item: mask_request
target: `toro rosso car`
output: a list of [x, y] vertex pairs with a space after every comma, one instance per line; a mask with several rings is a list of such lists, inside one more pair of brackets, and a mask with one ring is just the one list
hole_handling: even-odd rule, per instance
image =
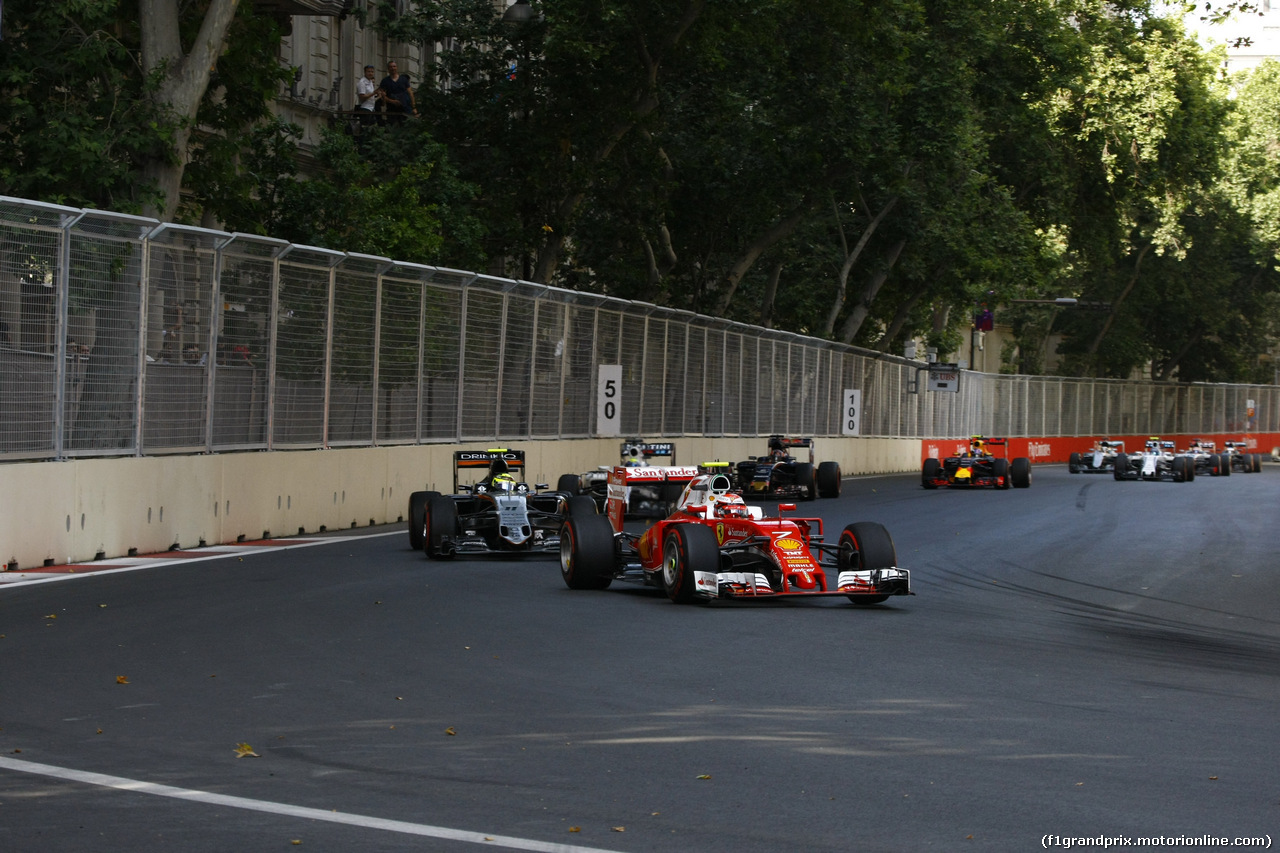
[[732, 491], [730, 477], [722, 473], [701, 474], [687, 484], [673, 513], [638, 535], [624, 531], [622, 490], [625, 486], [627, 469], [617, 468], [610, 476], [609, 510], [606, 516], [571, 515], [560, 538], [561, 573], [571, 589], [603, 589], [618, 579], [661, 589], [676, 603], [707, 602], [718, 599], [777, 599], [798, 596], [845, 596], [856, 604], [877, 604], [894, 595], [911, 595], [909, 571], [898, 567], [893, 539], [882, 525], [868, 521], [845, 525], [836, 543], [824, 543], [822, 519], [785, 516], [797, 506], [792, 503], [778, 504], [777, 515], [766, 516], [762, 507], [748, 505]]
[[1171, 480], [1175, 482], [1190, 482], [1195, 479], [1196, 467], [1191, 457], [1176, 453], [1174, 442], [1160, 440], [1157, 436], [1146, 440], [1142, 453], [1130, 456], [1118, 453], [1114, 465], [1114, 479], [1119, 480]]
[[[812, 438], [788, 438], [775, 434], [768, 439], [769, 454], [738, 462], [734, 469], [736, 488], [748, 496], [793, 497], [809, 501], [817, 497], [839, 497], [842, 474], [837, 462], [821, 462], [815, 469], [814, 456], [814, 442]], [[798, 449], [807, 450], [806, 458], [797, 458], [792, 451]]]
[[[470, 553], [555, 552], [559, 549], [559, 530], [570, 512], [597, 512], [591, 498], [543, 491], [548, 486], [538, 483], [532, 488], [524, 481], [525, 461], [524, 451], [503, 448], [476, 451], [454, 451], [454, 494], [446, 495], [433, 491], [414, 492], [409, 498], [409, 534], [411, 546], [424, 550], [428, 558], [439, 559]], [[466, 484], [459, 479], [471, 479], [478, 474], [480, 478]]]
[[1092, 448], [1084, 452], [1073, 452], [1069, 454], [1068, 466], [1069, 472], [1073, 474], [1082, 473], [1102, 473], [1113, 469], [1116, 455], [1124, 452], [1124, 443], [1120, 441], [1101, 440], [1096, 442]]
[[[669, 514], [684, 487], [698, 472], [697, 467], [675, 467], [675, 447], [673, 443], [647, 443], [634, 438], [621, 443], [621, 466], [633, 469], [654, 469], [642, 471], [633, 471], [628, 480], [626, 495], [626, 515], [630, 518], [661, 518]], [[556, 490], [571, 495], [588, 495], [594, 499], [599, 509], [604, 510], [608, 495], [608, 481], [612, 466], [600, 466], [597, 470], [578, 474], [566, 474], [559, 476]], [[667, 460], [671, 464], [660, 466], [654, 465], [661, 460]]]
[[1261, 453], [1248, 452], [1246, 441], [1224, 441], [1224, 453], [1229, 456], [1228, 469], [1238, 471], [1242, 473], [1256, 473], [1261, 471]]
[[985, 439], [981, 436], [972, 436], [967, 452], [943, 459], [929, 458], [924, 461], [922, 473], [922, 484], [925, 489], [936, 489], [943, 486], [976, 488], [983, 487], [1002, 489], [1030, 487], [1032, 478], [1030, 459], [1026, 457], [1018, 457], [1011, 460], [993, 455], [988, 448], [1002, 448], [1007, 454], [1007, 440], [1002, 438]]

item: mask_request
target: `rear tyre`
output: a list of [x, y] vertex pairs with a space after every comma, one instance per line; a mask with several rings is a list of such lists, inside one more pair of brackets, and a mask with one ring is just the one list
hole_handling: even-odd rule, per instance
[[452, 551], [446, 553], [442, 547], [446, 538], [455, 538], [458, 534], [459, 530], [457, 505], [451, 498], [437, 495], [428, 500], [426, 509], [424, 529], [424, 552], [430, 559], [451, 559], [453, 555]]
[[923, 464], [922, 479], [922, 484], [925, 489], [936, 489], [937, 485], [933, 481], [941, 475], [942, 466], [939, 460], [931, 457], [926, 459]]
[[819, 463], [816, 478], [818, 496], [822, 498], [834, 498], [840, 495], [842, 483], [842, 474], [839, 464], [832, 461]]
[[616, 554], [613, 530], [607, 518], [593, 513], [589, 515], [571, 515], [561, 531], [560, 550], [561, 574], [567, 586], [575, 590], [607, 588], [611, 583], [616, 560]]
[[1070, 474], [1078, 474], [1081, 470], [1081, 456], [1079, 452], [1072, 452], [1069, 456], [1068, 468]]
[[1013, 487], [1018, 488], [1030, 488], [1032, 479], [1031, 463], [1028, 457], [1019, 457], [1014, 459], [1010, 463], [1010, 477]]
[[[840, 537], [837, 559], [838, 570], [861, 571], [897, 567], [896, 550], [891, 536], [883, 525], [873, 522], [856, 522], [845, 527]], [[858, 605], [868, 605], [880, 603], [888, 599], [889, 595], [848, 595], [849, 600]]]
[[599, 514], [597, 505], [594, 499], [585, 495], [575, 495], [568, 498], [566, 502], [566, 518], [570, 518], [579, 517], [585, 515], [590, 515], [594, 516]]
[[573, 495], [578, 495], [582, 492], [581, 480], [580, 476], [576, 474], [563, 474], [558, 478], [556, 491], [563, 492]]
[[414, 550], [421, 550], [424, 546], [424, 530], [426, 507], [428, 500], [441, 494], [436, 491], [417, 491], [410, 494], [408, 505], [408, 529], [410, 546]]
[[801, 500], [813, 500], [817, 495], [814, 467], [812, 463], [798, 463], [794, 468], [795, 484], [802, 489]]
[[677, 604], [689, 603], [695, 600], [697, 590], [696, 573], [701, 572], [716, 573], [719, 563], [719, 549], [715, 535], [710, 528], [699, 524], [684, 523], [672, 525], [664, 537], [662, 575], [663, 584], [669, 598]]

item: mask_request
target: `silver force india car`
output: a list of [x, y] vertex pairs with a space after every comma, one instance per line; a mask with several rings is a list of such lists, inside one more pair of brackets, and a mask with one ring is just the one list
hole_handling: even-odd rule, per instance
[[567, 516], [574, 511], [596, 515], [596, 504], [588, 497], [545, 491], [547, 484], [535, 484], [532, 488], [524, 481], [525, 461], [524, 451], [502, 448], [472, 451], [454, 451], [454, 494], [446, 495], [433, 491], [414, 492], [409, 498], [409, 537], [411, 546], [422, 550], [432, 559], [451, 558], [458, 554], [485, 553], [558, 552], [560, 530]]
[[822, 519], [790, 516], [797, 504], [781, 502], [772, 516], [759, 506], [749, 506], [731, 488], [730, 476], [722, 473], [702, 473], [687, 484], [672, 514], [638, 534], [623, 530], [624, 490], [628, 469], [619, 467], [611, 473], [607, 515], [571, 515], [560, 537], [561, 572], [570, 589], [605, 589], [616, 579], [661, 589], [675, 603], [703, 603], [718, 599], [761, 600], [801, 596], [844, 596], [859, 605], [879, 604], [891, 596], [911, 595], [909, 570], [898, 567], [895, 547], [889, 532], [877, 522], [857, 522], [846, 525], [834, 543], [824, 541]]
[[[838, 497], [841, 490], [842, 474], [839, 464], [833, 461], [823, 462], [814, 466], [814, 440], [810, 438], [789, 438], [774, 434], [768, 440], [768, 454], [738, 462], [734, 468], [734, 485], [744, 495], [754, 497], [790, 497], [805, 500]], [[808, 451], [799, 458], [792, 451], [797, 449]], [[706, 463], [703, 467], [708, 468], [716, 463]]]
[[1141, 453], [1134, 455], [1118, 454], [1115, 460], [1113, 472], [1115, 480], [1171, 480], [1175, 482], [1190, 482], [1194, 480], [1196, 472], [1194, 461], [1191, 457], [1178, 454], [1173, 441], [1162, 441], [1156, 436], [1147, 440]]
[[1124, 445], [1122, 441], [1101, 440], [1096, 442], [1092, 448], [1083, 452], [1073, 452], [1069, 454], [1068, 466], [1069, 472], [1073, 474], [1082, 473], [1102, 473], [1112, 470], [1117, 454], [1124, 453]]

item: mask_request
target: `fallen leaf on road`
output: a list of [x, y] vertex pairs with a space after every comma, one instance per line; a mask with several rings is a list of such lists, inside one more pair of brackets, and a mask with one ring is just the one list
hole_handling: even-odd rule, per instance
[[241, 743], [236, 746], [234, 751], [237, 758], [250, 757], [260, 757], [248, 743]]

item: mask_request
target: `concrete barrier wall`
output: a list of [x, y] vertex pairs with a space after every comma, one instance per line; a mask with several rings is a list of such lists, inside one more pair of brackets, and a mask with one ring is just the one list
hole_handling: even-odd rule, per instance
[[[495, 446], [471, 443], [318, 450], [233, 453], [207, 455], [77, 459], [0, 465], [0, 560], [11, 570], [186, 548], [377, 525], [404, 520], [409, 493], [420, 489], [452, 490], [454, 449]], [[919, 439], [818, 438], [815, 461], [837, 461], [846, 475], [918, 471], [923, 450]], [[554, 485], [561, 474], [582, 472], [618, 462], [620, 438], [521, 442], [512, 445], [526, 451], [528, 481]], [[733, 461], [767, 453], [766, 438], [675, 438], [678, 464], [717, 460]]]

